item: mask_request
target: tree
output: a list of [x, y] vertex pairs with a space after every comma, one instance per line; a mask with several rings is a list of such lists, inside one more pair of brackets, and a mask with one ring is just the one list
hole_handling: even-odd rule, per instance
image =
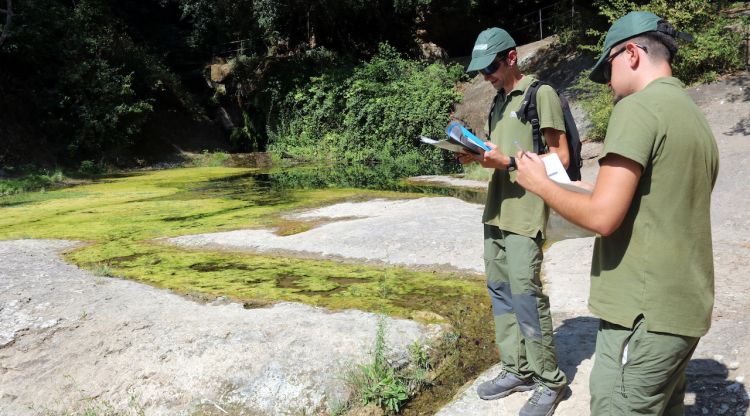
[[0, 31], [0, 48], [7, 37], [8, 37], [10, 32], [13, 14], [12, 7], [12, 0], [6, 0], [6, 9], [0, 9], [0, 13], [5, 14], [5, 22], [2, 27]]

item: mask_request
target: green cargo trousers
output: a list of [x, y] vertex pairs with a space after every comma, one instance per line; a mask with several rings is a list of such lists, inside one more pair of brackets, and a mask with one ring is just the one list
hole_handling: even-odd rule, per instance
[[601, 320], [597, 336], [595, 355], [595, 362], [590, 378], [591, 405], [591, 416], [622, 416], [627, 415], [680, 416], [684, 414], [684, 399], [686, 383], [685, 370], [700, 338], [686, 337], [672, 334], [651, 332], [647, 331], [646, 319], [641, 316], [635, 323], [632, 329]]
[[484, 224], [484, 255], [488, 289], [493, 309], [496, 342], [504, 368], [509, 372], [523, 379], [537, 381], [554, 390], [567, 384], [567, 376], [558, 368], [553, 337], [553, 327], [548, 296], [543, 293], [540, 275], [543, 256], [542, 251], [543, 240], [539, 237], [535, 239], [501, 230], [497, 227]]

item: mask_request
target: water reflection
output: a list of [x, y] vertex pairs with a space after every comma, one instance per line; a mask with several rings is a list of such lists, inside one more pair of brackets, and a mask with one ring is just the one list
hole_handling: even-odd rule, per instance
[[[311, 165], [263, 170], [226, 177], [204, 183], [190, 191], [210, 197], [226, 197], [243, 201], [255, 205], [274, 205], [296, 200], [295, 190], [302, 189], [353, 188], [380, 190], [454, 197], [470, 203], [484, 204], [486, 197], [486, 189], [448, 186], [439, 184], [408, 182], [404, 179], [416, 174], [409, 169], [390, 165], [334, 165]], [[592, 234], [573, 225], [552, 211], [550, 216], [547, 233], [549, 242], [588, 236]]]
[[471, 203], [484, 203], [486, 196], [485, 190], [450, 187], [433, 184], [422, 184], [408, 183], [404, 179], [414, 173], [407, 169], [382, 164], [380, 165], [359, 165], [355, 166], [325, 165], [299, 166], [266, 170], [225, 177], [207, 182], [190, 190], [208, 197], [225, 197], [254, 203], [260, 205], [272, 205], [288, 201], [293, 198], [294, 190], [304, 189], [352, 188], [391, 191], [455, 197]]

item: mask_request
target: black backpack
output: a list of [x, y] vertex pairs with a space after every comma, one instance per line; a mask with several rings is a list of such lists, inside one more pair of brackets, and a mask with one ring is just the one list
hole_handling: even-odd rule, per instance
[[[581, 172], [582, 162], [581, 149], [582, 145], [578, 131], [567, 100], [563, 95], [558, 92], [564, 117], [565, 131], [567, 140], [569, 155], [569, 165], [566, 171], [572, 181], [577, 181], [581, 179]], [[548, 149], [543, 143], [536, 101], [536, 95], [539, 88], [543, 85], [550, 85], [536, 79], [528, 88], [523, 102], [517, 113], [521, 121], [529, 121], [532, 126], [533, 133], [534, 153], [541, 154], [547, 153]], [[489, 126], [492, 126], [491, 119], [493, 110], [491, 108], [490, 113]], [[493, 109], [495, 102], [493, 100]]]

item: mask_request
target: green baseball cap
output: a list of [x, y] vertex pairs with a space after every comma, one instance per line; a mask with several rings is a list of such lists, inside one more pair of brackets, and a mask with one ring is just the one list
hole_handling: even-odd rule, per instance
[[650, 12], [640, 11], [635, 11], [627, 14], [613, 23], [606, 35], [602, 54], [592, 69], [589, 78], [593, 81], [599, 83], [606, 83], [603, 73], [604, 66], [612, 48], [616, 45], [624, 41], [635, 37], [646, 32], [656, 31], [662, 18]]
[[516, 43], [506, 30], [498, 28], [490, 28], [481, 32], [476, 39], [472, 53], [472, 58], [466, 72], [477, 71], [490, 65], [498, 53], [512, 48], [516, 47]]

